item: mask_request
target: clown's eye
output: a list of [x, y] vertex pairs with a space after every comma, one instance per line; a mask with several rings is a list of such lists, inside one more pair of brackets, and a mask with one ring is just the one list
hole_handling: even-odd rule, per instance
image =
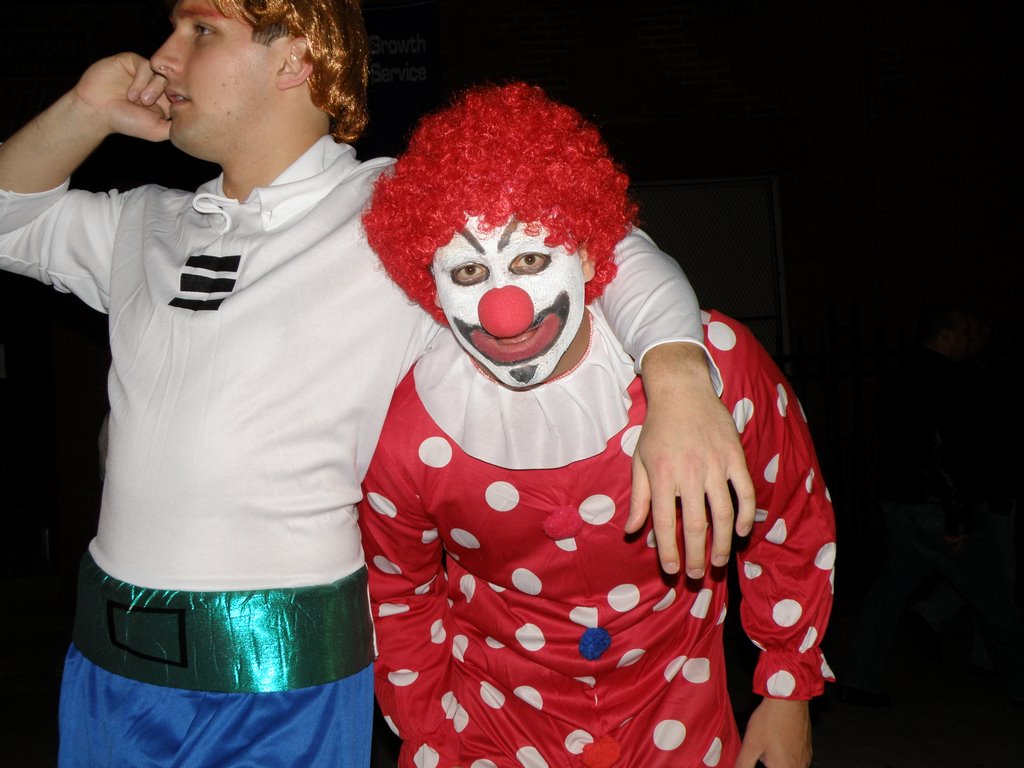
[[456, 285], [467, 286], [475, 285], [487, 279], [489, 272], [485, 266], [475, 263], [470, 263], [456, 268], [451, 271], [451, 278]]
[[549, 265], [551, 261], [551, 255], [531, 252], [522, 254], [515, 258], [511, 263], [509, 268], [512, 273], [518, 275], [530, 275], [537, 274], [545, 270]]

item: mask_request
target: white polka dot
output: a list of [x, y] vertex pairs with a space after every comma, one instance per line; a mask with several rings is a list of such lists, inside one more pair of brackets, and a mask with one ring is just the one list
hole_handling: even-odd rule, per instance
[[828, 542], [820, 548], [814, 559], [814, 563], [816, 567], [822, 570], [829, 570], [834, 567], [836, 555], [836, 546], [835, 542]]
[[480, 687], [480, 695], [485, 704], [494, 709], [500, 709], [504, 706], [505, 698], [504, 694], [490, 683], [483, 681]]
[[436, 768], [439, 764], [440, 760], [439, 753], [424, 743], [416, 752], [412, 761], [417, 768]]
[[690, 658], [684, 664], [682, 670], [682, 677], [691, 683], [698, 684], [706, 683], [710, 678], [710, 662], [708, 658]]
[[367, 494], [367, 499], [372, 509], [381, 514], [390, 518], [395, 518], [397, 515], [397, 509], [393, 502], [378, 493], [371, 492]]
[[452, 642], [452, 655], [459, 661], [464, 663], [465, 657], [465, 653], [468, 648], [468, 637], [459, 633], [458, 635], [454, 636]]
[[587, 498], [579, 505], [579, 512], [584, 521], [593, 525], [599, 525], [607, 523], [613, 518], [615, 511], [615, 505], [612, 499], [606, 495], [598, 494]]
[[400, 567], [383, 556], [378, 555], [373, 558], [373, 562], [376, 568], [382, 572], [388, 574], [402, 574]]
[[425, 465], [436, 468], [440, 468], [445, 466], [452, 460], [452, 448], [448, 441], [442, 437], [437, 436], [425, 439], [420, 445], [418, 451], [419, 458]]
[[572, 609], [569, 614], [569, 620], [576, 624], [587, 627], [597, 627], [599, 615], [597, 607], [581, 606]]
[[623, 654], [616, 666], [616, 668], [622, 668], [630, 666], [638, 662], [644, 654], [646, 650], [637, 648], [636, 649], [632, 649]]
[[805, 482], [805, 488], [808, 493], [811, 493], [813, 489], [813, 483], [815, 475], [813, 467], [809, 472]]
[[397, 727], [391, 717], [386, 715], [382, 717], [392, 732], [401, 739], [401, 735]]
[[661, 750], [666, 751], [671, 751], [676, 749], [683, 744], [686, 734], [686, 729], [683, 723], [677, 720], [662, 720], [655, 728], [653, 734], [653, 740], [656, 747]]
[[455, 528], [451, 530], [450, 535], [455, 542], [467, 549], [480, 549], [480, 542], [474, 535], [467, 531], [462, 529]]
[[676, 598], [676, 592], [674, 588], [670, 588], [666, 594], [652, 609], [652, 611], [657, 612], [663, 611], [672, 605]]
[[446, 550], [446, 556], [456, 562], [460, 561], [460, 555], [452, 550]]
[[821, 665], [821, 672], [824, 678], [830, 678], [830, 679], [835, 677], [834, 673], [824, 656], [822, 654]]
[[671, 682], [680, 672], [688, 657], [684, 656], [679, 656], [670, 661], [663, 673], [666, 680]]
[[422, 543], [426, 544], [431, 543], [437, 540], [438, 536], [438, 530], [435, 528], [423, 531], [421, 538]]
[[412, 684], [418, 678], [419, 672], [406, 669], [400, 669], [388, 673], [387, 677], [390, 682], [397, 687], [404, 687]]
[[815, 627], [809, 627], [801, 644], [798, 650], [802, 653], [813, 647], [816, 641], [817, 641], [818, 633]]
[[766, 481], [773, 483], [776, 481], [780, 459], [780, 455], [776, 454], [769, 462], [765, 468], [763, 474]]
[[594, 687], [596, 684], [596, 679], [592, 676], [583, 676], [574, 678], [576, 680], [590, 687]]
[[704, 757], [702, 762], [710, 768], [718, 766], [721, 758], [722, 748], [722, 740], [716, 736]]
[[803, 407], [801, 402], [798, 400], [798, 404], [800, 413], [802, 417], [803, 421], [807, 422], [807, 418], [806, 413]]
[[767, 541], [776, 544], [781, 544], [785, 542], [787, 538], [788, 532], [786, 524], [783, 519], [778, 519], [765, 537]]
[[509, 511], [515, 508], [519, 503], [519, 494], [517, 489], [508, 482], [498, 481], [489, 485], [485, 492], [485, 498], [489, 506], [496, 511], [501, 512]]
[[468, 725], [469, 721], [469, 717], [468, 713], [465, 709], [457, 700], [453, 693], [450, 691], [442, 696], [441, 703], [447, 719], [452, 721], [454, 730], [460, 734]]
[[465, 597], [467, 604], [471, 602], [475, 593], [476, 583], [475, 578], [470, 574], [464, 574], [460, 580], [460, 590]]
[[438, 619], [431, 624], [431, 642], [435, 644], [443, 644], [446, 638], [446, 631], [442, 620]]
[[826, 486], [825, 493], [826, 500], [830, 502], [832, 501], [829, 489]]
[[503, 643], [492, 637], [488, 636], [485, 640], [485, 642], [490, 648], [495, 649], [501, 649], [505, 647]]
[[629, 428], [624, 431], [620, 440], [621, 450], [627, 455], [633, 457], [642, 428], [639, 424]]
[[621, 613], [631, 610], [637, 606], [640, 600], [640, 593], [638, 588], [632, 584], [622, 584], [612, 589], [609, 593], [607, 598], [610, 606], [615, 610]]
[[758, 508], [759, 509], [755, 509], [755, 522], [763, 522], [767, 519], [769, 514], [767, 510]]
[[488, 585], [494, 592], [499, 593], [506, 591], [504, 587], [498, 585], [488, 581]]
[[592, 735], [586, 731], [577, 729], [568, 734], [565, 739], [565, 747], [568, 752], [575, 755], [580, 755], [586, 746], [593, 743], [594, 739]]
[[527, 623], [517, 629], [515, 635], [517, 640], [524, 649], [533, 652], [537, 651], [544, 647], [546, 642], [543, 633], [539, 627], [531, 623]]
[[776, 388], [778, 395], [776, 403], [779, 412], [782, 417], [786, 416], [788, 405], [788, 395], [783, 384], [779, 383]]
[[383, 618], [407, 612], [411, 609], [407, 604], [383, 603], [379, 605], [378, 613], [379, 617]]
[[743, 565], [743, 569], [745, 576], [749, 579], [754, 579], [759, 577], [763, 572], [763, 568], [758, 564], [746, 560]]
[[572, 552], [576, 551], [577, 547], [575, 539], [571, 537], [568, 538], [560, 539], [554, 542], [557, 547], [565, 551]]
[[773, 607], [772, 612], [773, 619], [777, 625], [784, 627], [789, 627], [795, 625], [802, 615], [802, 606], [796, 600], [790, 599], [779, 600]]
[[657, 544], [656, 536], [653, 528], [648, 534], [646, 539], [646, 543], [649, 548], [656, 548]]
[[470, 768], [498, 768], [498, 766], [493, 762], [489, 760], [485, 759], [480, 759], [474, 761], [470, 766]]
[[790, 673], [784, 670], [780, 670], [768, 678], [766, 688], [769, 694], [774, 697], [786, 697], [791, 695], [795, 691], [796, 683], [794, 676]]
[[723, 624], [726, 618], [728, 612], [728, 608], [727, 604], [723, 604], [720, 611], [719, 616], [717, 623], [719, 625]]
[[724, 351], [732, 350], [736, 343], [736, 336], [733, 330], [729, 326], [722, 322], [718, 321], [711, 321], [707, 327], [707, 337], [710, 344], [717, 349]]
[[743, 433], [747, 424], [748, 424], [754, 413], [754, 404], [749, 398], [743, 398], [735, 404], [732, 412], [732, 416], [738, 432]]
[[414, 594], [419, 595], [423, 595], [429, 593], [434, 580], [437, 577], [433, 577], [432, 579], [425, 583], [419, 586], [414, 589]]
[[705, 588], [699, 591], [690, 610], [690, 614], [696, 618], [702, 619], [706, 618], [712, 595], [712, 590]]
[[548, 768], [548, 764], [543, 758], [535, 747], [531, 746], [527, 746], [520, 749], [516, 752], [516, 758], [523, 768]]
[[542, 582], [536, 575], [527, 569], [523, 568], [519, 568], [512, 572], [512, 581], [514, 586], [521, 592], [530, 595], [539, 595], [542, 590]]
[[543, 698], [538, 690], [530, 686], [519, 686], [513, 690], [515, 696], [539, 711], [543, 710]]

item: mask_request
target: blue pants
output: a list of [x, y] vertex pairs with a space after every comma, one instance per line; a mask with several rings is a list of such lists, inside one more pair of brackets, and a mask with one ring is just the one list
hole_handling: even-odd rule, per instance
[[325, 685], [275, 693], [209, 693], [156, 686], [115, 675], [91, 663], [72, 645], [66, 657], [60, 701], [59, 768], [366, 768], [370, 761], [373, 712], [373, 665], [347, 678]]

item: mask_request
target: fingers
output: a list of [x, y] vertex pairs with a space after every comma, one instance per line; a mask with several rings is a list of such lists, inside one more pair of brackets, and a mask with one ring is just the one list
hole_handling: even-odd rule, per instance
[[756, 499], [755, 488], [745, 461], [741, 460], [735, 464], [729, 474], [729, 479], [736, 497], [736, 511], [735, 530], [738, 536], [747, 536], [753, 528], [756, 511]]
[[712, 530], [711, 565], [718, 567], [725, 566], [728, 562], [732, 547], [734, 510], [731, 496], [728, 492], [728, 486], [723, 482], [719, 483], [709, 482], [707, 490], [708, 507], [710, 512]]
[[644, 465], [635, 454], [632, 461], [632, 484], [630, 500], [630, 512], [625, 527], [625, 533], [634, 533], [642, 527], [650, 511], [651, 495], [649, 480]]
[[[689, 484], [681, 494], [683, 542], [686, 574], [689, 578], [698, 579], [703, 577], [706, 567], [707, 537], [708, 521], [703, 488]], [[729, 529], [731, 536], [731, 514]]]

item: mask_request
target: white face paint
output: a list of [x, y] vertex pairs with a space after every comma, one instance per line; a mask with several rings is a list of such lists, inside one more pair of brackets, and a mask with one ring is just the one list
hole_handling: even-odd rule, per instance
[[550, 376], [580, 328], [585, 308], [584, 287], [586, 282], [580, 256], [543, 244], [548, 233], [542, 227], [537, 235], [525, 234], [526, 226], [513, 220], [504, 228], [481, 233], [477, 218], [470, 218], [465, 229], [435, 253], [433, 265], [438, 301], [459, 343], [503, 384], [517, 389], [539, 384]]

